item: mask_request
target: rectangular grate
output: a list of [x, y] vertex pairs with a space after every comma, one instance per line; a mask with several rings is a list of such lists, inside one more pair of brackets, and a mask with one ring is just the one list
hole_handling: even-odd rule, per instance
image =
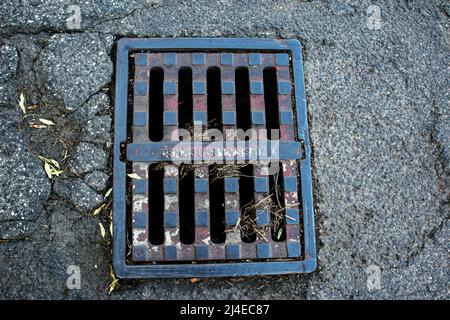
[[117, 50], [114, 163], [114, 270], [119, 277], [198, 277], [296, 273], [314, 271], [316, 263], [310, 156], [300, 43], [296, 40], [220, 39], [120, 39]]

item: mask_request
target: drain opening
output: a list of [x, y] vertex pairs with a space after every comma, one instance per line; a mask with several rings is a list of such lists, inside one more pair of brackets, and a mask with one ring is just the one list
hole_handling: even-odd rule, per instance
[[195, 214], [194, 216], [195, 209], [194, 186], [194, 171], [192, 167], [188, 165], [181, 165], [179, 169], [179, 211], [180, 233], [180, 239], [181, 243], [186, 244], [192, 244], [195, 239]]
[[222, 131], [222, 114], [221, 77], [221, 73], [219, 67], [210, 67], [207, 71], [207, 103], [208, 125], [208, 129], [217, 129]]
[[[248, 68], [242, 67], [238, 67], [235, 72], [236, 94], [236, 106], [237, 128], [246, 131], [251, 128], [251, 119], [250, 96], [250, 85], [249, 72]], [[245, 136], [245, 140], [251, 139], [251, 132]]]
[[210, 229], [211, 241], [216, 244], [224, 243], [226, 238], [225, 233], [225, 203], [224, 182], [224, 178], [218, 175], [219, 169], [218, 171], [219, 165], [215, 164], [209, 165], [209, 188], [210, 218]]
[[193, 118], [193, 107], [192, 84], [192, 69], [187, 67], [183, 67], [179, 69], [178, 78], [178, 114], [179, 128], [188, 130], [192, 132]]
[[[270, 215], [271, 227], [271, 238], [276, 242], [281, 242], [286, 240], [285, 213], [284, 185], [283, 172], [283, 167], [281, 163], [279, 163], [276, 173], [269, 176], [269, 188], [271, 196], [272, 206]], [[277, 75], [276, 68], [272, 67], [266, 67], [263, 71], [264, 98], [266, 119], [267, 137], [268, 139], [272, 139], [272, 130], [276, 129], [280, 130], [279, 107], [278, 102]], [[279, 137], [273, 137], [273, 139], [279, 139]]]
[[[209, 165], [209, 181], [210, 225], [210, 231], [211, 241], [216, 244], [224, 243], [226, 238], [225, 233], [225, 204], [224, 183], [224, 179], [217, 174], [220, 165], [216, 164]], [[221, 73], [219, 67], [210, 67], [207, 71], [207, 115], [208, 121], [207, 126], [208, 130], [215, 129], [222, 131], [222, 107], [221, 84]], [[216, 137], [210, 132], [210, 138], [213, 142]]]
[[[239, 199], [241, 219], [240, 221], [241, 233], [242, 242], [251, 243], [256, 240], [256, 233], [254, 229], [255, 225], [256, 214], [254, 206], [254, 192], [253, 169], [253, 165], [247, 165], [241, 167], [239, 171]], [[246, 132], [249, 129], [251, 129], [251, 118], [250, 95], [250, 85], [249, 72], [248, 68], [240, 67], [235, 70], [236, 94], [236, 107], [237, 125], [238, 129], [242, 129], [245, 133], [245, 140], [247, 141], [251, 139], [251, 133]]]
[[148, 113], [149, 121], [149, 139], [152, 141], [161, 141], [163, 138], [163, 118], [164, 100], [163, 93], [164, 71], [161, 67], [155, 67], [150, 70], [149, 93], [149, 109]]
[[254, 242], [256, 240], [255, 223], [256, 218], [254, 191], [253, 165], [247, 165], [240, 168], [239, 185], [239, 193], [241, 213], [241, 219], [240, 223], [241, 231], [241, 238], [243, 242], [250, 243]]
[[283, 167], [280, 162], [277, 173], [269, 176], [269, 189], [271, 193], [271, 197], [272, 205], [270, 217], [271, 225], [271, 236], [274, 242], [281, 242], [286, 240], [285, 214], [286, 210], [285, 209], [284, 188]]
[[157, 164], [153, 164], [149, 166], [148, 173], [148, 185], [149, 195], [148, 204], [149, 222], [148, 226], [149, 242], [154, 245], [161, 245], [164, 241], [164, 223], [163, 219], [164, 205], [163, 181], [164, 177], [164, 170], [157, 167]]
[[[272, 67], [266, 67], [263, 72], [264, 99], [266, 120], [267, 136], [268, 139], [271, 139], [271, 129], [279, 129], [279, 108], [278, 103], [277, 80], [276, 69]], [[273, 138], [278, 138], [277, 136]]]

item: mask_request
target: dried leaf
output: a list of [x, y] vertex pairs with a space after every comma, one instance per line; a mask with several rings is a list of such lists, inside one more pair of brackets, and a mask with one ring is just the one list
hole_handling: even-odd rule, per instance
[[112, 266], [110, 264], [110, 275], [112, 279], [112, 280], [116, 280], [117, 279], [114, 273]]
[[44, 124], [47, 125], [54, 126], [55, 124], [53, 121], [42, 118], [40, 118], [39, 121], [40, 121]]
[[113, 290], [114, 290], [119, 287], [117, 286], [119, 285], [118, 280], [115, 275], [113, 270], [111, 266], [110, 269], [110, 275], [112, 280], [111, 282], [108, 286], [108, 294], [111, 294]]
[[64, 151], [62, 160], [64, 161], [65, 160], [69, 157], [69, 153], [67, 149], [65, 150]]
[[39, 107], [38, 105], [32, 105], [28, 107], [27, 106], [27, 110], [31, 111]]
[[105, 206], [104, 202], [103, 204], [99, 206], [99, 207], [94, 210], [93, 215], [94, 216], [98, 215], [103, 209]]
[[54, 176], [58, 176], [64, 172], [63, 170], [60, 170], [60, 166], [58, 162], [57, 161], [53, 159], [49, 159], [42, 156], [38, 156], [39, 159], [44, 162], [44, 169], [49, 179], [50, 179]]
[[113, 224], [111, 221], [109, 230], [110, 232], [112, 238], [113, 236]]
[[109, 285], [108, 295], [109, 294], [111, 294], [114, 289], [115, 289], [117, 284], [118, 284], [118, 279], [114, 279]]
[[106, 234], [105, 229], [102, 223], [100, 221], [99, 224], [100, 231], [102, 238], [106, 239], [105, 238]]
[[29, 127], [32, 128], [38, 129], [47, 128], [48, 126], [43, 124], [35, 123], [29, 123]]
[[286, 215], [286, 218], [292, 221], [296, 221], [296, 219], [292, 217], [291, 217], [288, 215]]
[[130, 173], [132, 174], [127, 174], [127, 176], [133, 179], [137, 179], [141, 180], [142, 179], [139, 175], [135, 173]]
[[196, 283], [201, 280], [198, 278], [191, 278], [190, 281], [192, 283]]
[[52, 177], [52, 169], [48, 162], [44, 162], [44, 169], [49, 179], [53, 178]]
[[104, 197], [105, 199], [109, 197], [112, 191], [112, 188], [111, 188], [106, 191], [108, 192], [106, 192]]
[[281, 237], [283, 230], [284, 229], [280, 228], [277, 233], [277, 239], [281, 239]]
[[65, 170], [52, 170], [52, 175], [57, 176], [61, 175], [64, 171]]
[[53, 159], [48, 159], [50, 163], [54, 166], [59, 169], [60, 167], [59, 163], [55, 160]]
[[40, 160], [44, 162], [48, 162], [50, 160], [42, 156], [37, 156]]
[[26, 115], [26, 102], [25, 97], [23, 93], [24, 92], [22, 92], [19, 97], [18, 103], [19, 105], [19, 107], [23, 114]]

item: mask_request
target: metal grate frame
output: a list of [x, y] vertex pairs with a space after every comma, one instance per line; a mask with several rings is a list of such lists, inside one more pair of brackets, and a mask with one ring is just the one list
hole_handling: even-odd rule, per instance
[[[193, 39], [120, 39], [117, 46], [114, 160], [114, 235], [113, 264], [116, 275], [122, 278], [145, 278], [235, 276], [278, 274], [310, 272], [316, 269], [316, 257], [309, 140], [300, 43], [294, 40], [238, 39], [217, 39], [197, 38]], [[191, 63], [193, 68], [194, 121], [206, 121], [206, 111], [201, 108], [205, 106], [206, 68], [210, 65], [222, 65], [222, 91], [223, 111], [222, 116], [224, 128], [235, 126], [234, 78], [228, 75], [238, 66], [258, 65], [250, 74], [252, 127], [264, 127], [264, 102], [262, 94], [262, 71], [265, 66], [277, 65], [279, 95], [283, 94], [288, 98], [280, 100], [280, 150], [284, 171], [285, 201], [294, 201], [298, 198], [296, 171], [300, 173], [302, 206], [304, 255], [302, 260], [298, 209], [290, 209], [290, 215], [294, 217], [293, 221], [286, 221], [286, 243], [260, 241], [249, 243], [227, 241], [222, 245], [213, 244], [205, 245], [205, 239], [209, 239], [209, 221], [206, 211], [195, 211], [196, 239], [193, 245], [181, 245], [177, 232], [169, 232], [179, 228], [175, 212], [164, 212], [164, 226], [169, 234], [175, 235], [167, 244], [151, 246], [148, 241], [148, 208], [136, 208], [141, 205], [146, 206], [145, 200], [148, 196], [147, 182], [133, 179], [133, 212], [126, 212], [127, 179], [126, 164], [120, 157], [126, 147], [127, 161], [132, 161], [132, 171], [140, 173], [140, 177], [146, 177], [149, 161], [156, 162], [165, 160], [162, 149], [170, 146], [168, 135], [171, 129], [177, 128], [177, 117], [176, 78], [179, 67]], [[168, 76], [164, 78], [164, 139], [159, 143], [149, 143], [147, 118], [148, 102], [148, 72], [150, 66], [168, 65]], [[133, 126], [132, 144], [127, 141], [128, 109], [129, 55], [135, 51], [135, 62]], [[164, 197], [176, 194], [177, 176], [167, 167], [164, 173]], [[261, 198], [269, 191], [264, 188], [267, 178], [255, 167], [255, 199]], [[133, 240], [130, 262], [126, 257], [130, 248], [127, 242], [127, 223], [126, 218], [131, 213], [133, 218]], [[208, 180], [196, 176], [195, 195], [196, 202], [207, 196], [202, 187]], [[233, 225], [240, 210], [236, 208], [226, 208], [226, 225]], [[225, 178], [225, 197], [232, 199], [235, 195], [233, 190], [226, 188], [236, 182], [234, 178]], [[291, 56], [295, 99], [291, 98], [289, 55]], [[296, 111], [298, 142], [294, 142], [292, 111]], [[259, 258], [292, 258], [284, 260], [255, 261]], [[198, 50], [213, 50], [219, 52], [204, 54]], [[260, 53], [229, 53], [233, 51], [262, 52]], [[206, 262], [193, 264], [185, 262], [202, 260]], [[237, 260], [251, 258], [251, 262]], [[261, 223], [267, 223], [268, 218], [263, 218]], [[194, 49], [195, 53], [182, 53]], [[295, 102], [295, 109], [290, 105]], [[259, 212], [263, 215], [269, 212]]]

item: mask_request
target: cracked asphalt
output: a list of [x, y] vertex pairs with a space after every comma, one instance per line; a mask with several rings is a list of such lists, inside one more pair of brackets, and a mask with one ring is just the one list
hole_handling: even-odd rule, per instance
[[[2, 0], [0, 7], [0, 298], [5, 299], [393, 299], [449, 299], [449, 188], [450, 128], [449, 89], [450, 4], [446, 1], [348, 1], [344, 0], [216, 1], [135, 0], [131, 1], [57, 0]], [[192, 283], [188, 280], [121, 280], [119, 288], [109, 295], [111, 248], [109, 235], [103, 240], [99, 230], [99, 222], [109, 227], [108, 211], [93, 217], [91, 210], [103, 202], [103, 196], [111, 185], [112, 98], [115, 43], [121, 37], [200, 37], [252, 37], [298, 39], [303, 45], [305, 79], [313, 154], [314, 193], [318, 251], [318, 270], [312, 274], [238, 279], [208, 279]], [[65, 173], [49, 180], [37, 155], [57, 160]], [[81, 289], [67, 289], [67, 267], [77, 265], [81, 273]], [[26, 99], [26, 116], [20, 111], [17, 101], [22, 91]], [[55, 122], [46, 128], [31, 128], [30, 124], [42, 124], [41, 118]], [[76, 20], [78, 8], [81, 20]]]

